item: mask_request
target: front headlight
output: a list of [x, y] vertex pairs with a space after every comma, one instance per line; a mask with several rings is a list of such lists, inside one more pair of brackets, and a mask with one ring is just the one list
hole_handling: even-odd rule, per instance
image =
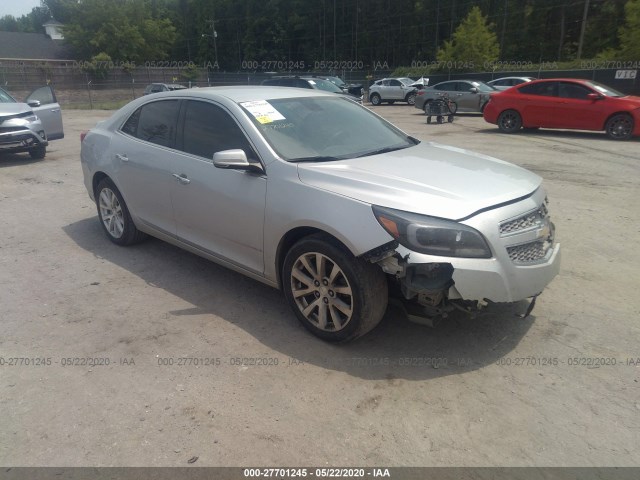
[[380, 225], [400, 243], [407, 248], [416, 252], [425, 254], [449, 257], [476, 258], [492, 258], [491, 249], [479, 231], [454, 221], [445, 220], [383, 207], [373, 206], [373, 212]]

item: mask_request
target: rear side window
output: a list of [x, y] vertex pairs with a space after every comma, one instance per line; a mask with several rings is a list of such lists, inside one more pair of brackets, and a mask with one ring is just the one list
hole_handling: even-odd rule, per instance
[[125, 123], [121, 129], [125, 133], [145, 141], [159, 145], [169, 147], [173, 145], [175, 134], [179, 105], [178, 100], [166, 100], [151, 103], [144, 105], [133, 113]]
[[198, 101], [187, 101], [183, 132], [183, 151], [211, 160], [215, 152], [233, 149], [242, 149], [249, 158], [257, 158], [243, 132], [231, 116], [223, 109], [210, 103]]
[[557, 96], [557, 82], [540, 82], [542, 83], [527, 84], [519, 88], [518, 91], [523, 94], [545, 96]]

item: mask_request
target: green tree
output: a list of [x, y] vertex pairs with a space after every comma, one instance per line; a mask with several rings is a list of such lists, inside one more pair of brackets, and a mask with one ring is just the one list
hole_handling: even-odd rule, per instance
[[629, 0], [625, 6], [625, 24], [619, 29], [620, 48], [619, 57], [624, 60], [636, 60], [640, 58], [640, 0]]
[[468, 15], [457, 28], [453, 34], [452, 39], [446, 41], [436, 54], [437, 60], [441, 62], [452, 62], [463, 64], [459, 69], [467, 69], [472, 70], [482, 68], [485, 63], [499, 60], [499, 46], [496, 34], [493, 30], [493, 25], [487, 23], [487, 17], [483, 16], [478, 6], [472, 8]]
[[168, 58], [176, 36], [175, 29], [170, 20], [163, 18], [153, 18], [151, 4], [148, 0], [82, 0], [69, 15], [69, 20], [64, 29], [65, 40], [73, 48], [77, 58], [87, 59], [103, 53], [116, 61], [151, 62]]

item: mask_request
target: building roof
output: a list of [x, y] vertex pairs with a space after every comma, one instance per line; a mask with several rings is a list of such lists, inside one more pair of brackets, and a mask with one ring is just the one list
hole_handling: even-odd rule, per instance
[[44, 34], [36, 33], [28, 33], [0, 31], [0, 59], [27, 60], [63, 60], [72, 58], [71, 54], [63, 42], [53, 40]]
[[64, 25], [60, 22], [52, 18], [42, 25], [44, 26], [48, 26], [51, 25], [58, 26], [62, 26]]

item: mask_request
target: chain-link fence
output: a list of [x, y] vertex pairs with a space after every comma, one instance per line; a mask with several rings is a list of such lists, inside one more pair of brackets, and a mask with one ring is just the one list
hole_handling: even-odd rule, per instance
[[[246, 72], [220, 72], [205, 68], [196, 68], [192, 65], [178, 65], [166, 67], [102, 68], [98, 65], [81, 65], [76, 62], [55, 64], [24, 64], [0, 62], [0, 85], [19, 99], [24, 99], [33, 89], [46, 84], [53, 85], [62, 108], [107, 109], [116, 109], [130, 101], [143, 95], [145, 87], [151, 83], [179, 83], [188, 87], [199, 87], [233, 85], [259, 85], [264, 79], [272, 77], [275, 73], [262, 71]], [[428, 75], [430, 85], [449, 79], [474, 79], [488, 81], [495, 78], [510, 76], [531, 76], [539, 78], [582, 78], [598, 81], [628, 94], [640, 94], [640, 80], [636, 70], [592, 69], [588, 70], [548, 70], [468, 73], [446, 72]], [[375, 80], [389, 76], [393, 73], [387, 70], [355, 71], [324, 72], [338, 76], [348, 83], [361, 84], [366, 88]], [[294, 71], [279, 74], [307, 75], [312, 72]]]

